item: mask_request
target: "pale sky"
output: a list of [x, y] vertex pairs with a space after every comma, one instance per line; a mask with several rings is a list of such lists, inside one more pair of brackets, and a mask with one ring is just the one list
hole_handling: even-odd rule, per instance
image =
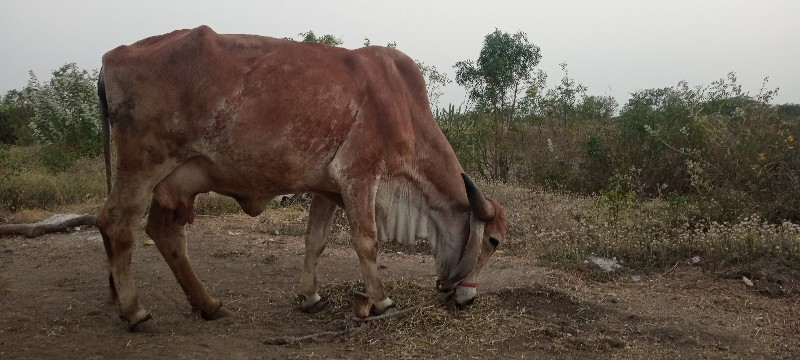
[[[794, 0], [681, 0], [659, 1], [636, 0], [488, 1], [304, 1], [296, 0], [268, 1], [144, 0], [140, 1], [88, 0], [78, 1], [2, 0], [0, 22], [0, 93], [25, 87], [30, 69], [41, 79], [47, 79], [51, 71], [68, 62], [74, 62], [86, 69], [99, 69], [101, 54], [117, 46], [177, 29], [208, 25], [219, 33], [244, 33], [297, 38], [299, 33], [312, 30], [318, 35], [331, 34], [342, 38], [346, 48], [359, 48], [367, 36], [375, 46], [393, 42], [405, 53], [454, 77], [453, 65], [458, 61], [477, 58], [485, 35], [497, 29], [511, 33], [525, 31], [530, 41], [541, 48], [542, 58], [539, 68], [547, 72], [550, 86], [562, 77], [558, 63], [568, 62], [571, 77], [589, 87], [589, 94], [614, 96], [622, 105], [636, 90], [672, 86], [685, 79], [691, 85], [708, 84], [734, 70], [745, 89], [757, 94], [764, 77], [770, 77], [769, 88], [780, 87], [777, 103], [800, 103], [800, 1]], [[447, 87], [441, 102], [459, 104], [465, 100], [465, 91], [454, 83]]]

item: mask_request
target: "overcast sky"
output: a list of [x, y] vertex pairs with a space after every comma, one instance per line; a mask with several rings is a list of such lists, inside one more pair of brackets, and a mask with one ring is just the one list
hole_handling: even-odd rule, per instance
[[[86, 69], [99, 69], [101, 54], [119, 45], [131, 43], [148, 36], [206, 24], [219, 33], [245, 33], [298, 38], [299, 33], [311, 30], [318, 34], [331, 34], [342, 38], [346, 48], [360, 47], [367, 36], [375, 46], [393, 42], [405, 53], [454, 77], [453, 65], [458, 61], [477, 58], [485, 35], [497, 29], [508, 32], [526, 31], [530, 41], [541, 48], [542, 58], [539, 68], [547, 72], [550, 86], [562, 77], [558, 63], [568, 62], [571, 77], [589, 87], [589, 94], [614, 96], [622, 104], [632, 92], [649, 88], [672, 86], [682, 79], [692, 85], [707, 84], [734, 70], [747, 91], [757, 93], [764, 78], [769, 76], [769, 88], [780, 87], [777, 103], [800, 102], [800, 1], [677, 0], [663, 1], [632, 0], [538, 1], [319, 1], [284, 0], [280, 1], [164, 1], [139, 1], [89, 0], [75, 1], [3, 0], [0, 15], [0, 92], [25, 87], [31, 69], [42, 79], [47, 79], [51, 71], [68, 62], [74, 62]], [[465, 97], [463, 89], [453, 84], [446, 88], [442, 103], [461, 104]]]

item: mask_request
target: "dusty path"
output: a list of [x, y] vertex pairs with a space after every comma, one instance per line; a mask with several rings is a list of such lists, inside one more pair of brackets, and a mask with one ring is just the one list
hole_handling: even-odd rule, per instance
[[[645, 276], [637, 283], [626, 277], [603, 284], [574, 275], [536, 266], [531, 256], [497, 255], [484, 274], [477, 305], [463, 313], [434, 307], [335, 343], [282, 346], [265, 345], [262, 340], [269, 335], [296, 335], [339, 329], [347, 312], [346, 305], [331, 306], [324, 314], [307, 315], [295, 310], [296, 287], [302, 262], [302, 239], [294, 236], [275, 236], [257, 232], [257, 220], [241, 216], [204, 217], [188, 230], [190, 255], [197, 271], [213, 295], [224, 301], [235, 317], [207, 323], [191, 312], [182, 292], [155, 247], [142, 245], [145, 238], [142, 234], [132, 262], [141, 300], [167, 332], [156, 335], [129, 334], [116, 315], [116, 306], [108, 303], [106, 260], [98, 233], [92, 229], [34, 239], [0, 237], [0, 358], [277, 358], [651, 358], [800, 358], [800, 305], [797, 298], [769, 298], [746, 287], [741, 281], [721, 279], [696, 268], [679, 266], [663, 275]], [[382, 275], [400, 306], [413, 301], [411, 291], [420, 296], [434, 296], [432, 257], [384, 252], [379, 256]], [[330, 245], [320, 263], [320, 280], [331, 293], [361, 278], [354, 252], [348, 246]]]

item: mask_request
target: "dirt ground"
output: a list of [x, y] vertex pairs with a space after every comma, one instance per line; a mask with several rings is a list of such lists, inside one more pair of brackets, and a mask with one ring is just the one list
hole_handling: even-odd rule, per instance
[[[16, 237], [0, 238], [0, 359], [33, 358], [259, 358], [271, 359], [306, 358], [475, 358], [800, 358], [800, 301], [795, 297], [770, 297], [745, 285], [741, 279], [723, 278], [700, 268], [681, 265], [658, 274], [633, 279], [630, 275], [599, 283], [580, 275], [537, 266], [534, 257], [498, 253], [483, 274], [476, 305], [462, 312], [438, 306], [422, 309], [407, 317], [380, 324], [357, 335], [336, 342], [277, 346], [263, 343], [268, 336], [297, 335], [341, 329], [349, 312], [346, 304], [333, 305], [320, 314], [309, 315], [296, 310], [296, 296], [303, 255], [302, 237], [265, 234], [257, 229], [257, 220], [243, 216], [203, 217], [187, 229], [190, 253], [195, 269], [212, 294], [222, 300], [235, 316], [212, 322], [203, 321], [190, 308], [179, 286], [155, 247], [143, 244], [146, 238], [142, 232], [133, 256], [133, 272], [142, 302], [165, 331], [159, 334], [130, 334], [117, 316], [117, 306], [108, 302], [106, 256], [97, 230], [89, 229], [31, 239]], [[396, 249], [379, 254], [382, 276], [394, 300], [402, 307], [410, 307], [417, 298], [403, 298], [414, 289], [423, 297], [435, 296], [431, 255], [396, 253]], [[341, 291], [361, 278], [355, 254], [349, 246], [331, 244], [320, 261], [319, 272], [324, 291]]]

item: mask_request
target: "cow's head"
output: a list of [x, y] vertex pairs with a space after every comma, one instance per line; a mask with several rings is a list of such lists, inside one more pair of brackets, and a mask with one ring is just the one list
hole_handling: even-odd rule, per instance
[[464, 306], [471, 304], [477, 292], [478, 278], [479, 273], [490, 257], [504, 240], [507, 232], [507, 221], [502, 207], [495, 200], [485, 198], [467, 175], [462, 173], [465, 187], [470, 206], [468, 238], [462, 251], [461, 258], [456, 268], [452, 270], [448, 276], [439, 282], [439, 291], [449, 291], [455, 288], [455, 299], [458, 305]]

